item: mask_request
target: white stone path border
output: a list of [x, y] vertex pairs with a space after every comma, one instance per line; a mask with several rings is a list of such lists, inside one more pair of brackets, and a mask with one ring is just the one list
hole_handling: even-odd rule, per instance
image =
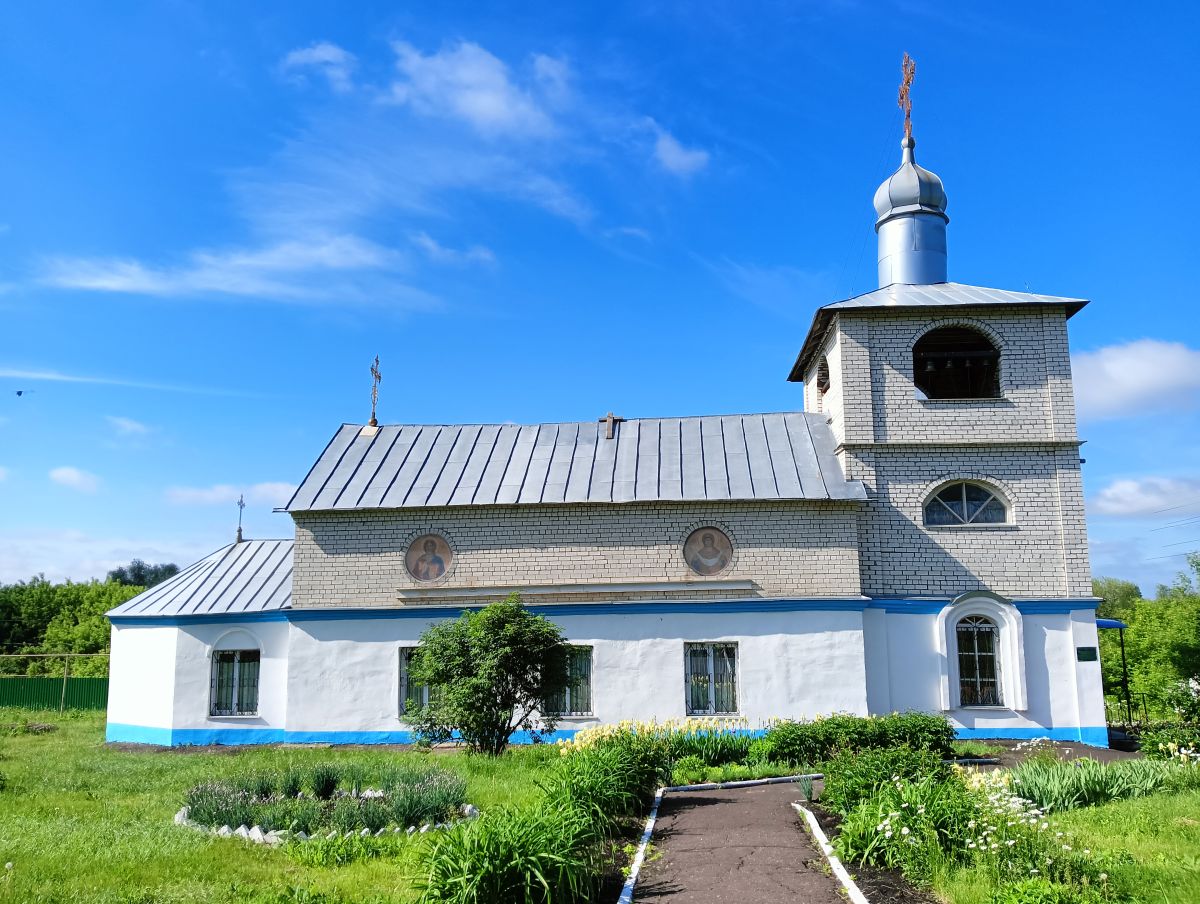
[[[651, 840], [660, 804], [665, 793], [736, 788], [798, 782], [805, 779], [814, 780], [823, 779], [823, 773], [808, 774], [761, 779], [662, 787], [657, 792], [636, 853], [630, 867], [630, 871], [616, 904], [632, 904], [637, 880], [644, 860], [646, 850]], [[847, 874], [844, 884], [849, 881], [848, 890], [852, 888], [859, 895], [858, 900], [851, 896], [853, 904], [869, 904]], [[825, 855], [836, 862], [831, 851]], [[822, 843], [827, 847], [827, 842], [821, 834]], [[798, 804], [792, 805], [800, 809]]]
[[818, 821], [812, 812], [797, 802], [793, 802], [792, 807], [803, 816], [811, 835], [826, 858], [834, 874], [842, 884], [850, 901], [854, 904], [870, 904], [870, 903], [834, 853], [826, 835], [821, 828]]

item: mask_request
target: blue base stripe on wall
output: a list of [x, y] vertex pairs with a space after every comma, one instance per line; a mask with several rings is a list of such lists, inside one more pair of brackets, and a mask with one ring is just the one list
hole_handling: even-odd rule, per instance
[[[379, 731], [309, 731], [262, 728], [167, 728], [108, 723], [105, 739], [110, 742], [138, 743], [162, 746], [241, 745], [283, 743], [362, 744], [410, 744], [416, 741], [415, 735], [408, 730]], [[1098, 747], [1108, 747], [1108, 734], [1105, 726], [1091, 727], [1021, 728], [957, 728], [956, 733], [959, 739], [998, 739], [1029, 740], [1045, 736], [1060, 741], [1072, 741]], [[577, 729], [560, 729], [542, 739], [549, 742], [569, 739], [576, 734]], [[529, 744], [534, 742], [529, 732], [515, 732], [511, 739], [513, 744]], [[765, 729], [740, 729], [737, 733], [761, 736]]]

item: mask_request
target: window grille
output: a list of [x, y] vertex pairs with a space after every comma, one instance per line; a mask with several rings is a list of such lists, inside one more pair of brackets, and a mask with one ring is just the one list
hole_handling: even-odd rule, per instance
[[1002, 702], [999, 677], [998, 646], [998, 629], [995, 623], [983, 616], [967, 616], [957, 623], [956, 630], [961, 706], [1001, 706]]
[[219, 716], [257, 715], [260, 659], [259, 650], [214, 651], [210, 690], [211, 696], [210, 715]]
[[924, 506], [925, 523], [932, 526], [959, 525], [1003, 524], [1008, 522], [1008, 509], [998, 494], [983, 484], [962, 481], [951, 484], [938, 491]]
[[737, 714], [737, 643], [690, 643], [685, 646], [686, 694], [688, 715]]
[[592, 715], [592, 648], [587, 646], [571, 647], [568, 669], [568, 683], [561, 692], [546, 701], [546, 712], [558, 715]]
[[400, 647], [399, 652], [399, 714], [403, 715], [428, 705], [429, 701], [429, 685], [415, 683], [410, 676], [410, 670], [413, 658], [417, 651], [418, 647]]

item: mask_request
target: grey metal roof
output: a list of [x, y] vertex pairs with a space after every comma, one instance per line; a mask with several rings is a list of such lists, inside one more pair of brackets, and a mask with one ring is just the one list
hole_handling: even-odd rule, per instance
[[144, 617], [190, 615], [211, 615], [268, 611], [290, 608], [293, 540], [248, 540], [227, 546], [186, 568], [171, 578], [149, 589], [107, 613], [109, 617]]
[[614, 439], [607, 439], [604, 421], [531, 425], [390, 425], [371, 430], [343, 424], [287, 505], [287, 511], [570, 503], [623, 503], [668, 500], [865, 500], [865, 489], [859, 481], [846, 481], [834, 453], [835, 441], [823, 414], [778, 413], [632, 420], [614, 423]]
[[1064, 307], [1068, 318], [1084, 307], [1089, 302], [1084, 299], [1043, 295], [945, 282], [941, 283], [916, 285], [895, 283], [858, 296], [828, 304], [818, 309], [804, 344], [788, 379], [794, 382], [802, 381], [811, 357], [815, 354], [833, 314], [880, 308], [954, 308], [988, 306], [1051, 305]]

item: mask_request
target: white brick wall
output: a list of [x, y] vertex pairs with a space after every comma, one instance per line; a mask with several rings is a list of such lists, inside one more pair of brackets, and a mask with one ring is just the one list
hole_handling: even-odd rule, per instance
[[380, 510], [297, 514], [293, 603], [297, 606], [404, 605], [397, 591], [428, 588], [410, 578], [404, 566], [404, 553], [412, 539], [428, 530], [445, 533], [456, 551], [449, 576], [438, 586], [450, 590], [474, 587], [502, 587], [520, 590], [529, 586], [613, 582], [672, 582], [696, 579], [683, 560], [681, 546], [689, 531], [708, 522], [726, 526], [735, 543], [733, 565], [718, 578], [755, 582], [754, 590], [669, 590], [658, 594], [614, 592], [537, 595], [537, 603], [657, 598], [727, 598], [747, 595], [783, 598], [855, 597], [860, 594], [855, 503], [787, 502], [709, 502], [606, 505], [548, 505], [463, 507], [434, 510]]

